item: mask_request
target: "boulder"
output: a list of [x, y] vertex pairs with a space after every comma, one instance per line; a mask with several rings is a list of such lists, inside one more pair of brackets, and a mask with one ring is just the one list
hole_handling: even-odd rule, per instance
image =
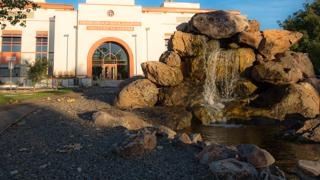
[[192, 26], [196, 29], [202, 34], [206, 35], [211, 38], [216, 39], [218, 39], [229, 38], [238, 33], [244, 31], [249, 28], [249, 24], [247, 18], [244, 16], [224, 11], [213, 11], [215, 12], [203, 13], [199, 13], [193, 16], [190, 22]]
[[241, 32], [240, 34], [239, 32], [238, 38], [238, 42], [241, 43], [248, 45], [256, 49], [258, 49], [261, 42], [263, 38], [263, 37], [261, 32]]
[[151, 124], [158, 125], [162, 125], [174, 130], [181, 130], [187, 128], [191, 126], [192, 114], [189, 112], [183, 107], [154, 107], [152, 108], [147, 108], [135, 109], [133, 112], [138, 116], [145, 120], [147, 122]]
[[151, 62], [145, 62], [141, 64], [142, 69], [146, 78], [153, 82], [154, 83], [161, 86], [175, 86], [179, 84], [183, 81], [183, 76], [182, 72], [180, 68], [174, 68], [167, 65], [161, 62], [152, 61], [154, 62], [149, 61]]
[[256, 20], [249, 20], [249, 28], [245, 31], [248, 32], [260, 32], [260, 22]]
[[172, 50], [179, 54], [180, 57], [193, 57], [203, 55], [205, 54], [205, 50], [207, 45], [206, 43], [208, 39], [204, 36], [200, 35], [194, 35], [189, 33], [185, 33], [180, 31], [176, 31], [173, 36], [171, 40], [171, 44], [169, 44], [169, 50]]
[[238, 154], [237, 150], [233, 147], [229, 147], [224, 145], [218, 144], [211, 144], [213, 145], [206, 146], [197, 156], [201, 164], [210, 164], [211, 162], [225, 159], [232, 158], [237, 158]]
[[209, 107], [198, 105], [193, 107], [192, 106], [192, 111], [195, 119], [199, 121], [203, 125], [209, 126], [211, 123], [216, 122], [224, 122], [224, 116], [223, 112], [220, 107]]
[[238, 153], [239, 151], [240, 158], [248, 162], [257, 168], [263, 168], [268, 167], [275, 163], [275, 159], [274, 158], [269, 152], [254, 145], [250, 144], [242, 144], [240, 145], [237, 146]]
[[320, 161], [301, 160], [299, 160], [298, 163], [298, 168], [308, 175], [312, 177], [320, 177]]
[[204, 87], [194, 85], [191, 81], [185, 80], [177, 86], [173, 87], [165, 87], [160, 90], [159, 99], [159, 104], [165, 106], [178, 106], [191, 107], [195, 105], [196, 104], [201, 104], [203, 100], [202, 89]]
[[311, 84], [318, 92], [320, 95], [320, 79], [318, 78], [309, 78], [304, 81], [307, 82]]
[[125, 87], [135, 81], [141, 79], [145, 79], [145, 77], [141, 75], [136, 75], [138, 76], [134, 76], [130, 78], [123, 80], [118, 86], [118, 87], [120, 91]]
[[268, 167], [261, 170], [260, 171], [259, 175], [259, 179], [264, 180], [286, 180], [286, 177], [284, 172], [280, 169], [279, 168], [279, 167], [273, 165], [273, 166]]
[[313, 87], [313, 86], [308, 83], [300, 83], [298, 84], [294, 84], [286, 86], [277, 86], [270, 88], [266, 91], [260, 94], [258, 98], [257, 98], [251, 102], [250, 106], [268, 111], [268, 117], [280, 120], [285, 120], [288, 116], [292, 117], [299, 118], [303, 117], [309, 119], [316, 117], [319, 113], [319, 95], [317, 91]]
[[167, 51], [163, 53], [160, 58], [159, 61], [166, 64], [171, 67], [173, 67], [180, 68], [181, 64], [181, 59], [179, 55], [173, 51]]
[[274, 59], [274, 56], [279, 53], [283, 53], [288, 50], [291, 46], [298, 42], [303, 36], [303, 34], [298, 32], [293, 32], [285, 30], [265, 30], [263, 33], [263, 37], [264, 37], [260, 44], [259, 48], [259, 52], [266, 57], [271, 60]]
[[121, 90], [117, 97], [115, 101], [115, 105], [118, 107], [123, 108], [130, 108], [147, 107], [151, 107], [155, 105], [157, 103], [158, 99], [159, 90], [158, 90], [157, 86], [150, 81], [146, 79], [140, 79], [142, 80], [137, 80], [126, 86]]
[[281, 85], [292, 84], [296, 83], [300, 80], [303, 79], [303, 75], [300, 69], [299, 69], [295, 67], [288, 67], [288, 65], [287, 64], [283, 64], [276, 61], [267, 61], [269, 62], [262, 63], [253, 67], [251, 76], [255, 81], [264, 83], [268, 83], [276, 85]]
[[320, 118], [316, 118], [318, 119], [313, 119], [305, 121], [303, 127], [300, 128], [296, 133], [300, 138], [306, 141], [315, 142], [320, 143]]
[[152, 126], [134, 114], [129, 112], [125, 112], [120, 110], [113, 109], [111, 110], [100, 111], [93, 114], [93, 118], [92, 118], [96, 126], [100, 127], [111, 128], [118, 127], [120, 126], [125, 128], [129, 130], [138, 130], [147, 127]]
[[253, 65], [256, 60], [256, 56], [253, 49], [249, 48], [240, 48], [238, 49], [239, 57], [239, 69], [240, 73], [244, 72], [244, 71], [253, 66]]
[[156, 148], [157, 144], [156, 132], [151, 132], [147, 130], [142, 130], [144, 131], [140, 131], [136, 134], [127, 138], [124, 142], [121, 143], [116, 145], [115, 153], [116, 151], [120, 156], [128, 158], [132, 157], [141, 156], [146, 154], [149, 153]]
[[209, 164], [210, 169], [213, 174], [214, 178], [214, 179], [229, 180], [241, 179], [252, 180], [258, 179], [258, 173], [257, 171], [251, 164], [239, 161], [235, 159], [223, 159], [225, 160], [215, 161]]
[[257, 86], [250, 81], [245, 79], [238, 81], [235, 89], [234, 92], [235, 93], [237, 97], [241, 97], [244, 98], [248, 97], [254, 93], [258, 88]]

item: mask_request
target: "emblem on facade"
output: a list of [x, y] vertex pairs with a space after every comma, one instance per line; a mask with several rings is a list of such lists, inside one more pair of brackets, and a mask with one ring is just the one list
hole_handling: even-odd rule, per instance
[[112, 10], [108, 10], [107, 13], [109, 17], [113, 17], [114, 15], [114, 11]]

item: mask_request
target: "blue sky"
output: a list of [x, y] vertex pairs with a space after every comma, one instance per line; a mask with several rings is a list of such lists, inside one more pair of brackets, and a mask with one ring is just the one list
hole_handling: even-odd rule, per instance
[[[303, 8], [303, 4], [306, 0], [176, 0], [179, 2], [197, 2], [201, 3], [202, 8], [216, 9], [229, 10], [240, 10], [243, 15], [247, 15], [249, 19], [256, 19], [260, 21], [262, 29], [272, 29], [279, 28], [277, 21], [279, 20], [282, 21], [291, 14], [296, 11]], [[160, 5], [164, 0], [136, 0], [136, 4], [144, 6], [153, 7], [161, 6]], [[52, 3], [56, 3], [77, 4], [78, 0], [52, 0], [47, 0], [47, 2]], [[85, 0], [79, 0], [79, 1], [83, 2]], [[119, 1], [121, 0], [114, 0]]]

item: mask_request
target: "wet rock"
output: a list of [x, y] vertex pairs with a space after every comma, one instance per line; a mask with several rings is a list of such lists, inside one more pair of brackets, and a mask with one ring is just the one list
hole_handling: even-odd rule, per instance
[[289, 49], [290, 47], [296, 43], [302, 38], [303, 34], [298, 32], [293, 32], [285, 30], [265, 30], [263, 33], [263, 37], [264, 37], [260, 44], [259, 48], [259, 52], [266, 57], [271, 60], [274, 59], [274, 56], [279, 53], [283, 53]]
[[96, 126], [101, 127], [110, 128], [119, 127], [123, 127], [129, 130], [138, 130], [147, 127], [152, 126], [134, 114], [129, 112], [126, 112], [118, 110], [107, 110], [105, 111], [100, 111], [93, 114], [93, 118], [92, 118]]
[[258, 178], [258, 173], [254, 167], [251, 164], [239, 161], [235, 159], [223, 159], [225, 160], [215, 161], [209, 164], [210, 169], [213, 174], [215, 180], [216, 179], [220, 179], [229, 180], [240, 179], [253, 180]]
[[197, 156], [201, 164], [208, 164], [214, 161], [216, 161], [231, 158], [237, 158], [238, 154], [236, 148], [218, 144], [211, 144], [213, 145], [206, 146]]
[[191, 126], [192, 114], [189, 112], [183, 107], [152, 107], [154, 108], [150, 108], [136, 109], [135, 108], [134, 113], [148, 122], [155, 125], [162, 125], [174, 130], [181, 130], [187, 128]]
[[143, 130], [125, 140], [125, 141], [121, 143], [116, 145], [116, 149], [115, 150], [120, 156], [129, 158], [131, 157], [142, 156], [148, 153], [149, 153], [156, 148], [157, 144], [156, 132], [151, 132], [147, 130]]
[[250, 144], [240, 144], [242, 145], [238, 145], [237, 148], [239, 152], [240, 158], [248, 162], [253, 165], [257, 168], [264, 168], [270, 166], [275, 163], [275, 159], [274, 158], [269, 152], [254, 145]]
[[155, 62], [146, 62], [141, 64], [142, 69], [146, 78], [153, 82], [154, 83], [161, 86], [175, 86], [179, 84], [183, 81], [183, 76], [182, 72], [180, 68], [174, 68], [167, 65], [163, 63], [154, 61]]
[[185, 33], [180, 31], [176, 31], [173, 36], [171, 41], [172, 45], [171, 46], [173, 47], [169, 48], [169, 49], [174, 51], [178, 53], [180, 57], [190, 57], [200, 56], [204, 54], [206, 47], [207, 38], [205, 36], [199, 35], [194, 35], [189, 33]]
[[247, 18], [243, 16], [237, 14], [233, 14], [225, 11], [213, 11], [215, 12], [205, 13], [199, 13], [193, 16], [190, 22], [192, 25], [194, 27], [202, 34], [206, 35], [211, 38], [216, 39], [230, 38], [232, 36], [249, 28], [249, 24]]
[[150, 81], [146, 79], [140, 79], [142, 80], [137, 80], [128, 85], [122, 89], [118, 95], [116, 100], [115, 103], [116, 106], [122, 108], [130, 108], [147, 107], [151, 107], [155, 105], [158, 99], [158, 95], [159, 91], [156, 85], [154, 84]]
[[312, 177], [320, 177], [320, 161], [315, 161], [303, 160], [299, 160], [298, 163], [298, 168], [303, 171], [306, 175], [308, 175]]
[[205, 106], [194, 106], [192, 109], [192, 110], [194, 117], [204, 125], [209, 125], [213, 122], [225, 121], [224, 120], [224, 115], [220, 108], [218, 106], [217, 108], [211, 107], [210, 108]]
[[173, 51], [167, 51], [163, 53], [160, 57], [159, 61], [166, 64], [171, 67], [173, 67], [180, 68], [181, 64], [181, 59], [179, 55]]
[[303, 127], [300, 128], [295, 134], [300, 137], [298, 138], [305, 141], [314, 142], [320, 143], [320, 118], [316, 118], [318, 119], [313, 119], [305, 121]]
[[238, 97], [242, 97], [243, 98], [248, 97], [254, 93], [258, 88], [257, 86], [250, 81], [248, 80], [239, 80], [237, 83], [237, 85], [235, 89], [235, 95], [236, 93]]

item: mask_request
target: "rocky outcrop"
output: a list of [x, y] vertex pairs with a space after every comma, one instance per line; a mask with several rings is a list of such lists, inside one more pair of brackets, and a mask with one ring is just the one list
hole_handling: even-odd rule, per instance
[[171, 67], [173, 67], [180, 68], [181, 64], [181, 59], [179, 55], [173, 51], [167, 51], [163, 53], [160, 58], [159, 61], [166, 64]]
[[263, 33], [263, 39], [260, 44], [259, 47], [259, 52], [263, 55], [268, 59], [272, 60], [276, 54], [281, 53], [283, 53], [289, 49], [292, 45], [296, 43], [302, 38], [303, 34], [298, 32], [293, 32], [285, 30], [265, 30]]
[[150, 81], [146, 79], [140, 79], [142, 80], [137, 80], [126, 86], [121, 90], [117, 97], [115, 101], [115, 105], [118, 107], [123, 108], [130, 108], [147, 107], [151, 107], [155, 105], [157, 103], [159, 90], [158, 90], [157, 86]]
[[215, 12], [205, 13], [200, 13], [193, 16], [190, 23], [194, 27], [202, 34], [206, 35], [211, 38], [216, 39], [229, 38], [236, 34], [245, 30], [249, 28], [249, 24], [248, 21], [245, 16], [234, 14], [224, 11], [213, 11]]
[[153, 62], [148, 62], [142, 63], [142, 65], [141, 66], [144, 73], [145, 77], [154, 83], [161, 86], [175, 86], [179, 84], [183, 81], [183, 76], [182, 72], [180, 68], [175, 68], [165, 64], [161, 62], [157, 62], [155, 61]]
[[126, 140], [116, 145], [115, 146], [115, 152], [119, 154], [120, 156], [128, 158], [140, 156], [149, 153], [156, 148], [157, 144], [157, 140], [156, 133], [154, 130], [153, 132], [146, 129], [139, 131], [138, 133], [128, 137]]
[[171, 42], [171, 46], [169, 50], [172, 50], [176, 52], [181, 56], [179, 57], [193, 57], [203, 55], [203, 50], [206, 49], [206, 43], [208, 39], [204, 36], [200, 35], [194, 35], [189, 33], [185, 33], [180, 31], [176, 31], [173, 36]]

